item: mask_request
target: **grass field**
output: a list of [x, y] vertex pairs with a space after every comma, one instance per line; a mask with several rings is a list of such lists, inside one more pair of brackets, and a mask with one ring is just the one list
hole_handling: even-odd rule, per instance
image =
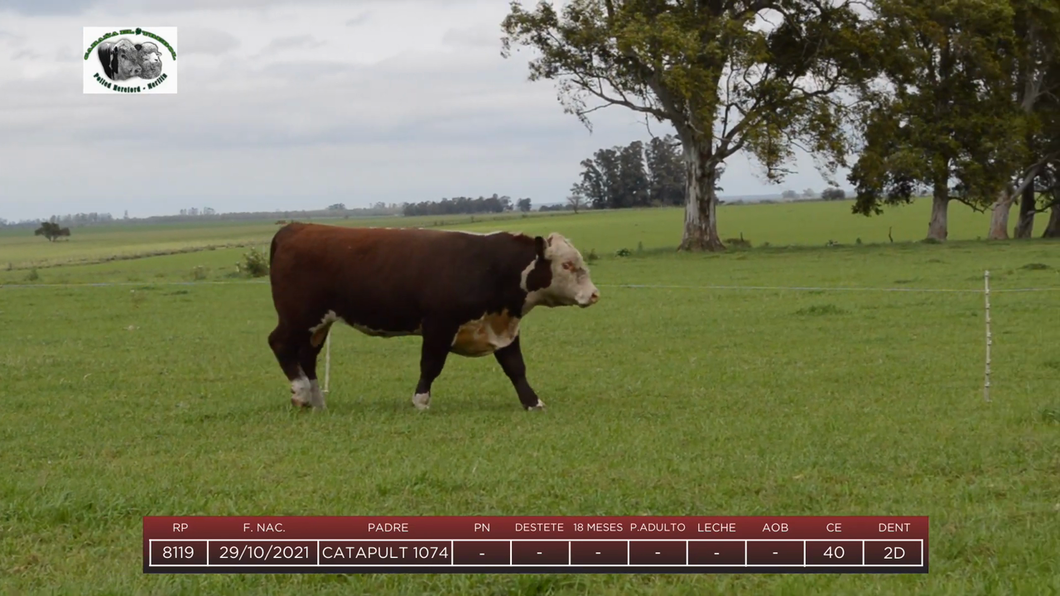
[[[977, 242], [987, 218], [954, 207], [950, 244], [915, 244], [926, 229], [926, 205], [917, 204], [875, 220], [850, 216], [848, 203], [723, 207], [720, 218], [723, 237], [745, 235], [757, 248], [716, 255], [674, 255], [682, 215], [676, 210], [581, 214], [458, 225], [561, 232], [600, 256], [592, 270], [604, 300], [591, 309], [535, 310], [522, 326], [529, 378], [550, 410], [526, 414], [494, 360], [451, 357], [435, 388], [431, 411], [420, 414], [409, 402], [418, 374], [418, 342], [413, 338], [382, 340], [335, 328], [328, 412], [315, 415], [291, 411], [288, 387], [265, 341], [275, 322], [267, 285], [231, 277], [242, 249], [224, 249], [94, 264], [41, 267], [34, 282], [25, 282], [31, 263], [77, 261], [82, 242], [97, 259], [177, 247], [266, 242], [276, 226], [269, 223], [198, 228], [79, 230], [62, 246], [23, 235], [0, 234], [1, 283], [0, 292], [0, 371], [4, 413], [0, 433], [0, 593], [5, 594], [861, 594], [1060, 594], [1060, 361], [1060, 245], [1048, 241]], [[141, 517], [147, 515], [929, 515], [931, 572], [925, 576], [668, 575], [448, 576], [143, 576], [141, 569]], [[993, 402], [983, 401], [983, 269], [992, 270]], [[950, 289], [969, 292], [785, 290], [778, 287]], [[613, 256], [623, 246], [635, 251], [629, 258]], [[127, 285], [84, 287], [95, 281]]]
[[[270, 221], [237, 223], [122, 225], [76, 228], [71, 239], [49, 244], [30, 230], [0, 230], [0, 270], [78, 264], [163, 253], [266, 244], [279, 226]], [[830, 240], [844, 244], [888, 242], [889, 229], [895, 242], [921, 240], [926, 233], [930, 202], [924, 199], [909, 206], [890, 210], [883, 215], [869, 218], [850, 214], [850, 201], [719, 206], [719, 232], [725, 239], [742, 236], [754, 244], [822, 246]], [[476, 231], [511, 229], [540, 233], [559, 229], [577, 239], [586, 254], [591, 248], [609, 253], [624, 247], [633, 250], [639, 242], [646, 248], [671, 248], [680, 243], [684, 210], [671, 208], [582, 213], [577, 216], [564, 213], [533, 213], [526, 217], [507, 215], [471, 216], [453, 216], [327, 220], [334, 225], [427, 226], [451, 223], [447, 226]], [[989, 220], [988, 216], [955, 203], [950, 210], [950, 240], [967, 240], [985, 236]]]

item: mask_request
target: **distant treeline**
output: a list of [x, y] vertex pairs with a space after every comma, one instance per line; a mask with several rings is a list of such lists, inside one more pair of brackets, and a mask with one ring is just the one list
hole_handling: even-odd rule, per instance
[[[61, 216], [53, 216], [46, 221], [50, 223], [71, 226], [79, 226], [113, 224], [116, 220], [110, 213], [99, 213], [93, 212], [89, 213], [68, 214]], [[0, 217], [0, 227], [15, 227], [38, 228], [44, 220], [38, 219], [34, 219], [15, 221], [9, 221]]]
[[[136, 218], [125, 217], [117, 219], [109, 213], [83, 213], [51, 216], [46, 221], [67, 226], [76, 227], [99, 225], [134, 224], [193, 223], [215, 221], [231, 221], [296, 220], [396, 216], [401, 214], [402, 205], [377, 203], [370, 207], [348, 209], [341, 203], [332, 205], [325, 209], [221, 213], [217, 213], [210, 207], [181, 209], [179, 214]], [[44, 220], [38, 219], [11, 221], [0, 218], [0, 227], [38, 228]]]
[[525, 212], [531, 211], [532, 202], [530, 198], [521, 198], [513, 202], [509, 196], [500, 196], [495, 193], [490, 197], [462, 197], [444, 198], [438, 201], [425, 201], [417, 203], [406, 203], [402, 210], [403, 215], [410, 216], [499, 213], [509, 212], [515, 209]]

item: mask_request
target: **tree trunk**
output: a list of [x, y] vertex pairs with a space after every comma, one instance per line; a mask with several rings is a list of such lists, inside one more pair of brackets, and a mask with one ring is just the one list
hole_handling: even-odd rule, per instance
[[685, 220], [683, 236], [679, 251], [716, 251], [726, 249], [717, 233], [716, 218], [716, 208], [718, 200], [715, 187], [717, 180], [718, 164], [711, 156], [711, 140], [682, 139], [686, 172]]
[[1034, 185], [1030, 184], [1024, 190], [1021, 197], [1018, 220], [1014, 232], [1014, 237], [1025, 239], [1032, 236], [1036, 204], [1036, 199]]
[[1007, 229], [1010, 209], [1015, 201], [1016, 197], [1012, 192], [1012, 188], [1005, 188], [1001, 193], [998, 199], [992, 206], [992, 214], [990, 226], [988, 234], [988, 239], [997, 240], [1009, 238]]
[[1060, 202], [1054, 202], [1050, 208], [1050, 217], [1042, 236], [1044, 238], [1060, 238]]
[[950, 200], [948, 191], [950, 191], [946, 182], [940, 184], [936, 183], [934, 187], [932, 203], [932, 209], [927, 238], [939, 241], [945, 241], [948, 236], [948, 204]]

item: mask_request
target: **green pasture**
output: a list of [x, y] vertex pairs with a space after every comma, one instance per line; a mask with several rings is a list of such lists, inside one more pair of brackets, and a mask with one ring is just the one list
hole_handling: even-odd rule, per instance
[[[228, 247], [265, 246], [279, 226], [274, 222], [222, 222], [203, 224], [131, 224], [74, 228], [72, 237], [51, 243], [25, 229], [0, 230], [0, 270], [90, 263], [105, 260]], [[869, 217], [851, 214], [851, 201], [767, 204], [725, 205], [718, 207], [719, 232], [725, 239], [742, 237], [753, 244], [822, 246], [830, 240], [843, 244], [904, 242], [920, 240], [926, 235], [931, 202], [923, 198], [907, 206], [891, 209], [879, 216]], [[581, 248], [609, 252], [622, 248], [635, 249], [639, 243], [646, 248], [669, 248], [680, 244], [684, 212], [677, 208], [584, 212], [578, 215], [562, 212], [520, 214], [319, 220], [323, 223], [353, 226], [422, 226], [465, 229], [471, 231], [514, 230], [537, 233], [559, 231], [575, 239]], [[979, 213], [955, 202], [950, 208], [950, 240], [968, 240], [986, 236], [990, 214]]]
[[[420, 414], [409, 403], [419, 372], [415, 338], [376, 339], [336, 326], [332, 348], [331, 389], [325, 414], [292, 411], [288, 386], [265, 342], [275, 322], [267, 283], [232, 276], [244, 247], [40, 269], [34, 282], [24, 282], [30, 269], [1, 270], [0, 331], [0, 594], [518, 594], [651, 595], [758, 594], [1054, 594], [1060, 592], [1060, 330], [1060, 249], [1051, 241], [975, 242], [987, 219], [954, 205], [950, 244], [921, 244], [928, 211], [920, 203], [873, 220], [848, 215], [849, 203], [723, 207], [720, 222], [725, 238], [744, 234], [756, 247], [706, 255], [675, 254], [681, 211], [662, 210], [531, 217], [457, 227], [559, 231], [600, 256], [591, 267], [604, 299], [591, 309], [536, 309], [523, 324], [523, 345], [531, 383], [549, 406], [545, 412], [525, 413], [495, 360], [451, 357], [434, 390], [431, 410]], [[929, 575], [415, 575], [143, 575], [140, 518], [149, 515], [558, 515], [930, 515]], [[0, 262], [28, 263], [91, 241], [100, 256], [155, 248], [160, 244], [266, 242], [274, 224], [227, 228], [164, 228], [122, 244], [122, 228], [75, 234], [62, 246], [11, 234], [0, 235]], [[983, 269], [992, 275], [993, 401], [983, 401]]]

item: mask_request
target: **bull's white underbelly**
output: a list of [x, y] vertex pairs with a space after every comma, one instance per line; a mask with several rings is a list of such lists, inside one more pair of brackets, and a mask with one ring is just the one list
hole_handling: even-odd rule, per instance
[[511, 316], [506, 310], [499, 314], [488, 314], [474, 321], [463, 324], [453, 338], [452, 351], [459, 355], [470, 357], [479, 357], [486, 356], [511, 344], [519, 334], [519, 318]]
[[[506, 310], [501, 313], [488, 314], [476, 320], [463, 324], [453, 338], [451, 345], [452, 352], [462, 356], [475, 357], [487, 356], [510, 345], [518, 337], [520, 319], [510, 315]], [[368, 336], [390, 338], [422, 335], [422, 328], [418, 328], [414, 331], [390, 331], [374, 329], [361, 324], [347, 323], [351, 327]], [[311, 342], [315, 346], [321, 346], [330, 327], [336, 321], [345, 321], [330, 310], [323, 318], [320, 324], [309, 329], [312, 334]]]
[[328, 311], [319, 324], [312, 327], [309, 330], [311, 334], [311, 342], [313, 346], [319, 346], [323, 343], [332, 324], [338, 321], [345, 322], [351, 327], [369, 336], [389, 338], [395, 337], [416, 336], [422, 334], [422, 328], [418, 328], [413, 331], [388, 331], [375, 329], [361, 324], [351, 323], [340, 317], [333, 311]]

